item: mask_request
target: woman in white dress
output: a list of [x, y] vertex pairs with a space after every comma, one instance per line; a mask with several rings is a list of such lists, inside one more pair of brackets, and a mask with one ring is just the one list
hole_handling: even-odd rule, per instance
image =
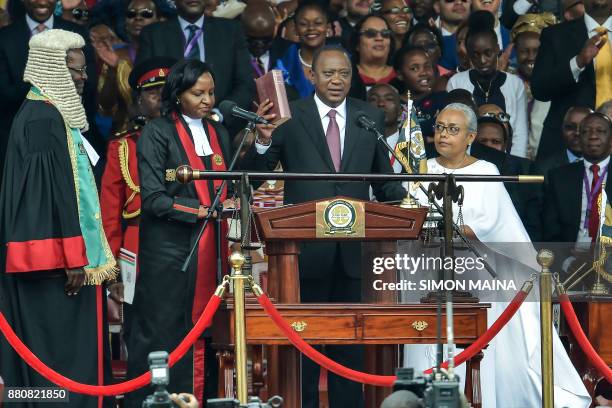
[[[526, 301], [509, 323], [495, 338], [484, 351], [481, 373], [483, 408], [533, 408], [541, 406], [540, 346], [539, 325], [539, 303]], [[505, 257], [525, 263], [513, 263], [517, 270], [515, 276], [530, 276], [524, 271], [530, 269], [539, 270], [536, 260], [536, 253], [524, 228], [502, 183], [482, 182], [457, 183], [464, 186], [465, 197], [462, 209], [466, 234], [469, 239], [477, 241]], [[468, 146], [476, 139], [477, 119], [472, 109], [462, 104], [449, 104], [436, 118], [434, 139], [436, 149], [441, 156], [428, 160], [428, 173], [441, 174], [445, 173], [499, 175], [496, 165], [474, 158], [467, 153]], [[555, 407], [587, 408], [591, 402], [586, 390], [555, 332], [554, 337]], [[414, 368], [417, 373], [435, 365], [435, 345], [408, 345], [405, 354], [405, 366]], [[508, 303], [494, 302], [488, 313], [488, 325], [492, 324], [505, 308]], [[424, 205], [428, 204], [424, 194], [417, 199]], [[458, 206], [453, 204], [453, 213], [456, 219], [458, 212]], [[498, 263], [496, 269], [502, 270]]]

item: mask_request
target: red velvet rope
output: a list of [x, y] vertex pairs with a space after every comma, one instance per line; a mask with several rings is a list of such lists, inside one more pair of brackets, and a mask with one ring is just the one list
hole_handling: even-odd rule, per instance
[[[455, 355], [454, 362], [455, 366], [461, 365], [466, 361], [482, 350], [491, 341], [516, 313], [528, 295], [528, 293], [522, 290], [518, 292], [504, 311], [488, 329], [473, 343], [456, 356]], [[448, 361], [442, 364], [443, 369], [448, 367]], [[432, 368], [424, 371], [425, 375], [432, 372]]]
[[[0, 330], [6, 338], [9, 343], [25, 362], [45, 378], [55, 384], [70, 391], [82, 394], [100, 396], [111, 396], [128, 393], [148, 385], [151, 379], [150, 371], [133, 379], [113, 385], [91, 385], [79, 383], [63, 376], [49, 367], [34, 355], [28, 348], [17, 336], [0, 311]], [[169, 356], [169, 366], [171, 367], [181, 359], [206, 328], [209, 327], [221, 301], [219, 296], [213, 294], [205, 309], [193, 328]]]
[[601, 375], [605, 377], [608, 383], [612, 383], [612, 371], [601, 357], [597, 353], [586, 336], [578, 320], [571, 302], [566, 294], [560, 294], [560, 303], [566, 320], [574, 336], [585, 354]]
[[[396, 376], [385, 376], [368, 374], [348, 368], [335, 362], [319, 352], [311, 346], [296, 333], [283, 318], [275, 307], [270, 301], [267, 295], [263, 294], [256, 298], [270, 318], [275, 322], [277, 326], [287, 337], [294, 346], [299, 349], [302, 353], [321, 366], [334, 373], [350, 380], [366, 384], [387, 387], [391, 387], [396, 380]], [[522, 290], [520, 290], [504, 311], [481, 337], [455, 357], [455, 365], [459, 365], [472, 357], [488, 344], [507, 323], [512, 318], [529, 293]], [[443, 364], [444, 368], [448, 367], [448, 361]], [[425, 371], [426, 374], [431, 373], [431, 368]]]

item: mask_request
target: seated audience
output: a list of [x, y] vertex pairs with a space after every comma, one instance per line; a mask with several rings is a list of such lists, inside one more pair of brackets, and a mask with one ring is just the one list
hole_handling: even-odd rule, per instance
[[518, 19], [512, 30], [512, 36], [515, 46], [517, 58], [517, 75], [524, 81], [527, 98], [529, 129], [528, 148], [528, 157], [532, 159], [535, 158], [543, 127], [543, 123], [550, 107], [550, 102], [544, 102], [536, 100], [532, 94], [530, 84], [532, 74], [540, 44], [539, 38], [542, 29], [548, 26], [555, 24], [555, 17], [549, 13], [547, 14], [526, 14], [518, 18]]
[[612, 197], [612, 185], [608, 171], [610, 159], [610, 150], [612, 146], [612, 121], [606, 116], [598, 112], [587, 115], [580, 124], [579, 131], [580, 147], [583, 159], [554, 169], [549, 170], [549, 181], [546, 187], [542, 212], [543, 236], [544, 241], [551, 242], [576, 242], [581, 244], [594, 242], [597, 238], [599, 221], [599, 208], [596, 204], [601, 194], [603, 183], [608, 197]]
[[300, 97], [305, 97], [311, 95], [314, 91], [314, 87], [310, 79], [311, 75], [312, 63], [315, 52], [323, 47], [326, 42], [326, 37], [330, 23], [327, 10], [323, 5], [315, 0], [308, 0], [300, 4], [293, 17], [295, 23], [297, 34], [299, 39], [299, 43], [291, 45], [277, 62], [276, 67], [282, 71], [285, 78], [286, 84], [292, 86], [298, 93]]
[[470, 18], [470, 27], [466, 41], [466, 47], [471, 62], [474, 68], [454, 75], [449, 81], [447, 88], [448, 92], [459, 87], [472, 92], [477, 105], [494, 104], [502, 108], [510, 117], [510, 123], [514, 131], [514, 138], [512, 146], [512, 154], [521, 157], [527, 157], [528, 124], [527, 119], [527, 104], [524, 83], [515, 75], [498, 70], [499, 47], [497, 43], [496, 35], [492, 28], [493, 20], [489, 12], [484, 11], [479, 13], [474, 13]]
[[408, 5], [405, 0], [383, 0], [381, 6], [380, 14], [385, 18], [393, 34], [394, 45], [395, 49], [399, 49], [402, 45], [405, 36], [412, 26], [412, 21], [413, 15], [412, 10]]
[[543, 158], [565, 148], [560, 138], [563, 117], [570, 106], [586, 106], [593, 109], [608, 100], [612, 98], [612, 20], [612, 1], [584, 0], [585, 13], [584, 17], [549, 27], [543, 30], [540, 40], [541, 44], [532, 75], [531, 87], [535, 98], [542, 101], [551, 101], [551, 106], [545, 121], [537, 157]]
[[353, 62], [353, 81], [351, 85], [351, 96], [365, 100], [365, 92], [375, 84], [388, 83], [395, 79], [397, 75], [391, 64], [391, 57], [394, 53], [394, 43], [392, 40], [392, 32], [386, 20], [381, 17], [375, 15], [371, 15], [359, 22], [355, 27], [352, 40]]
[[434, 8], [439, 15], [439, 18], [436, 24], [442, 35], [443, 45], [442, 57], [439, 62], [441, 66], [451, 71], [455, 71], [458, 65], [456, 39], [456, 35], [459, 28], [467, 19], [470, 13], [471, 0], [436, 0], [434, 4]]
[[410, 96], [414, 103], [414, 107], [419, 125], [423, 134], [426, 150], [429, 157], [433, 152], [433, 125], [437, 114], [446, 104], [446, 92], [434, 92], [433, 88], [434, 80], [434, 67], [428, 54], [423, 48], [417, 47], [408, 47], [400, 49], [396, 54], [395, 68], [398, 73], [398, 79], [400, 83], [402, 91], [401, 98], [404, 103], [406, 102], [406, 91], [410, 91]]
[[416, 24], [407, 35], [404, 42], [404, 46], [415, 46], [423, 48], [427, 51], [435, 68], [434, 72], [436, 81], [435, 88], [437, 90], [444, 90], [449, 77], [453, 72], [438, 64], [442, 57], [443, 43], [441, 32], [436, 28], [423, 24]]

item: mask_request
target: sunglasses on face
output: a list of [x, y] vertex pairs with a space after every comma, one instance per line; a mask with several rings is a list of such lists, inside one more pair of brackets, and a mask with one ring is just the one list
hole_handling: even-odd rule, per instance
[[501, 122], [506, 123], [508, 123], [510, 119], [510, 115], [504, 112], [486, 112], [481, 115], [481, 117], [488, 117], [495, 118]]
[[382, 14], [412, 14], [412, 9], [409, 7], [405, 7], [401, 8], [397, 7], [394, 7], [390, 9], [382, 12], [384, 13]]
[[144, 19], [148, 19], [153, 18], [155, 14], [153, 10], [144, 8], [146, 9], [141, 9], [137, 10], [135, 9], [131, 9], [126, 12], [126, 18], [131, 19], [135, 18], [138, 16]]
[[371, 29], [367, 29], [362, 31], [359, 33], [367, 38], [372, 39], [376, 38], [379, 34], [383, 39], [387, 39], [391, 38], [392, 32], [391, 30], [387, 29], [379, 30]]
[[78, 20], [87, 19], [89, 14], [89, 11], [85, 9], [76, 8], [72, 10], [72, 14], [75, 19]]

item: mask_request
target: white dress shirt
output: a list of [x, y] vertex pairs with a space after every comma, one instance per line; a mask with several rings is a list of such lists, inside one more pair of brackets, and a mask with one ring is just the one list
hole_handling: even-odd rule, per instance
[[[608, 31], [608, 41], [602, 46], [611, 46], [612, 42], [612, 16], [607, 19], [602, 25], [598, 24], [592, 17], [585, 13], [584, 16], [584, 20], [587, 30], [587, 34], [589, 39], [596, 35], [597, 31], [595, 30], [599, 27], [605, 27]], [[583, 72], [586, 66], [581, 68], [579, 66], [578, 68], [577, 55], [570, 60], [570, 66], [572, 74], [576, 83], [577, 81], [578, 83], [580, 74]], [[596, 56], [593, 61], [594, 65], [596, 64], [597, 58]]]
[[[591, 237], [589, 236], [588, 227], [584, 227], [585, 220], [588, 201], [587, 196], [586, 190], [582, 182], [581, 210], [581, 216], [578, 235], [577, 242], [586, 242], [591, 243]], [[589, 169], [593, 163], [590, 162], [585, 159], [584, 161], [584, 165], [588, 179], [589, 186], [591, 186], [593, 181], [593, 172]], [[601, 177], [605, 168], [609, 166], [610, 159], [609, 155], [607, 158], [597, 164], [599, 165], [599, 176]], [[604, 188], [603, 183], [601, 188]]]
[[[31, 36], [39, 33], [37, 28], [40, 23], [34, 20], [28, 15], [26, 13], [26, 22], [30, 30], [30, 34]], [[52, 14], [46, 21], [41, 24], [45, 24], [45, 31], [51, 29], [53, 29], [54, 20], [54, 16]]]
[[[334, 108], [328, 106], [320, 99], [315, 92], [314, 99], [322, 126], [324, 134], [327, 132], [327, 128], [330, 120], [327, 115], [331, 109], [335, 109], [337, 113], [335, 118], [339, 128], [340, 136], [341, 157], [342, 157], [344, 149], [345, 132], [347, 115], [346, 108], [346, 99], [344, 99], [340, 105]], [[265, 154], [270, 145], [264, 145], [257, 142], [255, 143], [256, 151], [260, 154]]]
[[[188, 22], [179, 16], [178, 19], [181, 29], [185, 38], [185, 48], [187, 47], [188, 41], [191, 31], [187, 27], [192, 24], [197, 26], [202, 29], [204, 24], [204, 15], [195, 22], [193, 23]], [[200, 60], [205, 62], [204, 33], [202, 33], [198, 38], [197, 43], [199, 48], [200, 54]]]
[[270, 57], [270, 52], [268, 51], [267, 50], [264, 54], [259, 57], [264, 67], [264, 73], [266, 73], [269, 71]]
[[214, 154], [211, 147], [207, 136], [205, 131], [202, 119], [194, 119], [189, 117], [185, 115], [182, 115], [190, 130], [193, 140], [196, 153], [198, 156], [203, 157]]

